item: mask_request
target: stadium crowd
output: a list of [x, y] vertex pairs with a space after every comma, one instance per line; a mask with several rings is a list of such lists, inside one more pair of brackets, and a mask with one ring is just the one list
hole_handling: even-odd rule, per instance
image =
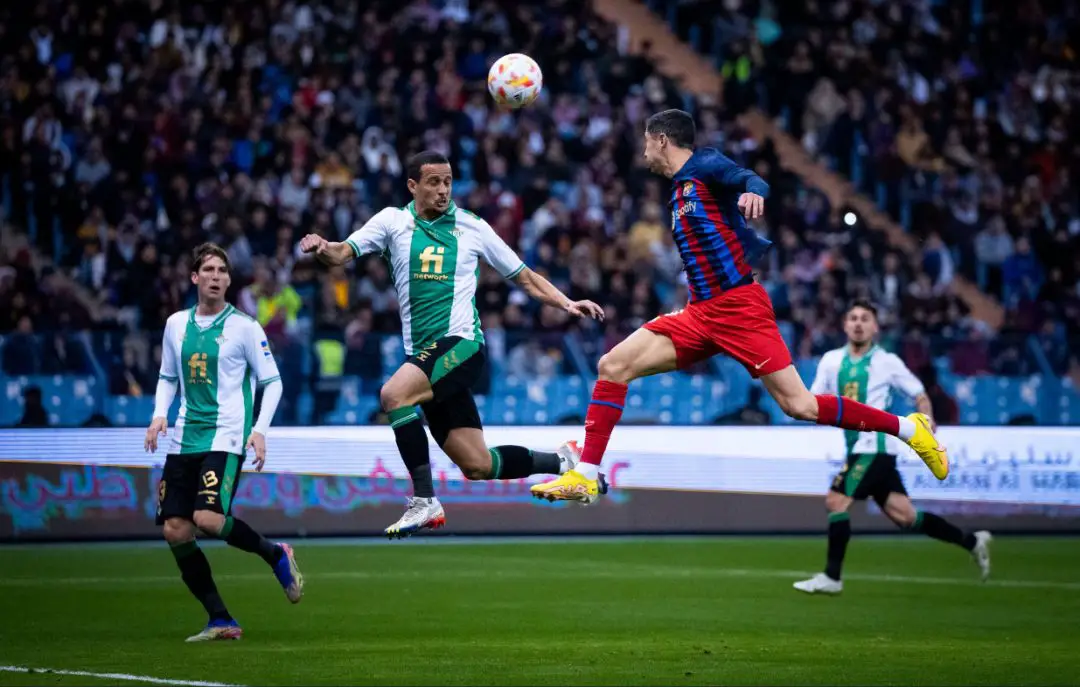
[[[813, 356], [840, 343], [839, 315], [849, 298], [868, 295], [882, 306], [884, 324], [913, 365], [930, 361], [926, 341], [963, 336], [979, 355], [956, 355], [968, 373], [1030, 371], [1014, 344], [1000, 346], [973, 322], [947, 288], [954, 272], [969, 273], [1010, 305], [1012, 327], [1065, 341], [1059, 322], [1080, 323], [1075, 260], [1080, 221], [1067, 180], [1080, 177], [1069, 87], [1077, 74], [1009, 31], [999, 33], [1021, 42], [1016, 64], [979, 43], [954, 45], [962, 15], [905, 22], [919, 2], [825, 3], [775, 3], [785, 57], [764, 59], [753, 22], [763, 3], [724, 1], [733, 27], [750, 26], [728, 70], [727, 109], [688, 100], [643, 57], [619, 54], [616, 31], [576, 0], [281, 1], [45, 0], [0, 7], [0, 176], [6, 221], [29, 238], [24, 245], [8, 235], [0, 248], [0, 333], [10, 333], [3, 360], [5, 374], [86, 371], [90, 363], [66, 333], [89, 330], [103, 355], [112, 394], [153, 394], [161, 328], [168, 314], [193, 303], [187, 254], [197, 244], [210, 239], [225, 245], [233, 266], [233, 301], [263, 324], [282, 363], [287, 397], [300, 386], [296, 352], [337, 340], [345, 373], [379, 378], [381, 337], [399, 331], [394, 292], [386, 266], [376, 257], [328, 272], [297, 254], [296, 241], [308, 231], [339, 241], [380, 207], [407, 202], [402, 161], [422, 149], [442, 150], [454, 163], [458, 201], [488, 220], [505, 240], [573, 297], [598, 300], [609, 313], [603, 330], [531, 304], [488, 271], [477, 299], [496, 363], [520, 374], [543, 375], [559, 367], [562, 334], [578, 327], [594, 358], [650, 317], [686, 303], [681, 264], [667, 225], [666, 182], [644, 170], [640, 155], [642, 122], [649, 113], [671, 106], [693, 109], [702, 140], [762, 174], [773, 188], [766, 219], [758, 228], [777, 244], [759, 272], [799, 356]], [[841, 221], [843, 212], [779, 167], [771, 144], [757, 145], [732, 114], [759, 96], [784, 113], [793, 132], [846, 167], [855, 145], [867, 147], [869, 189], [884, 183], [888, 206], [898, 212], [907, 185], [918, 199], [912, 228], [929, 231], [923, 255], [903, 255]], [[497, 112], [484, 90], [487, 67], [499, 54], [530, 53], [546, 71], [544, 99], [521, 113]], [[878, 54], [876, 41], [903, 28], [905, 52]]]
[[[939, 292], [959, 273], [999, 300], [1006, 307], [1006, 338], [1036, 334], [1055, 370], [1062, 374], [1069, 365], [1069, 341], [1080, 342], [1080, 197], [1073, 182], [1080, 172], [1080, 5], [1052, 0], [935, 2], [931, 0], [843, 0], [790, 3], [765, 0], [726, 0], [715, 10], [719, 20], [709, 28], [726, 48], [722, 57], [728, 105], [735, 111], [758, 104], [785, 121], [788, 131], [877, 201], [923, 241], [921, 289]], [[701, 3], [688, 3], [678, 18], [688, 24]], [[1003, 361], [994, 371], [1015, 369]], [[914, 311], [909, 321], [923, 320]]]

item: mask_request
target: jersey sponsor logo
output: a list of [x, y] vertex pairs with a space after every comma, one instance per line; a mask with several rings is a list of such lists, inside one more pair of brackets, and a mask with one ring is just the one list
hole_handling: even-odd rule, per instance
[[771, 357], [754, 365], [755, 370], [759, 370], [766, 364], [771, 360]]
[[452, 229], [451, 234], [456, 238], [461, 238], [465, 234], [464, 230], [458, 229]]
[[212, 384], [212, 379], [209, 378], [208, 372], [207, 353], [192, 353], [187, 362], [189, 374], [187, 382], [189, 385], [202, 384]]
[[223, 335], [219, 335], [219, 336], [215, 338], [215, 342], [220, 346], [224, 344], [227, 340], [225, 336]]
[[421, 265], [421, 271], [413, 275], [414, 279], [425, 280], [444, 281], [449, 279], [449, 275], [443, 274], [445, 251], [444, 247], [427, 246], [420, 254], [419, 257]]
[[685, 201], [682, 206], [673, 211], [672, 220], [673, 225], [677, 223], [677, 221], [685, 215], [695, 212], [697, 208], [697, 203], [694, 201]]
[[846, 383], [845, 383], [842, 394], [843, 397], [852, 400], [858, 400], [860, 395], [860, 386], [858, 381], [851, 381]]
[[263, 353], [264, 357], [271, 357], [271, 353], [268, 341], [264, 340], [260, 342], [260, 348]]

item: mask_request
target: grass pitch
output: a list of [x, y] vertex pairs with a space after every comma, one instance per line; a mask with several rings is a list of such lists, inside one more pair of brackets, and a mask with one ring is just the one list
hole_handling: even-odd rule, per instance
[[[233, 684], [537, 685], [618, 684], [681, 685], [718, 684], [1078, 684], [1080, 672], [1080, 540], [1001, 538], [993, 543], [994, 579], [980, 585], [975, 567], [964, 551], [922, 538], [861, 538], [854, 536], [849, 549], [843, 596], [835, 598], [811, 597], [792, 591], [790, 583], [821, 568], [825, 539], [731, 539], [550, 540], [453, 544], [428, 540], [366, 545], [298, 542], [294, 545], [308, 585], [303, 603], [291, 607], [262, 560], [221, 546], [205, 545], [221, 593], [246, 632], [242, 641], [188, 645], [182, 639], [200, 630], [205, 615], [183, 585], [166, 545], [0, 547], [0, 665]], [[118, 684], [118, 679], [51, 673], [17, 673], [0, 671], [0, 685]]]

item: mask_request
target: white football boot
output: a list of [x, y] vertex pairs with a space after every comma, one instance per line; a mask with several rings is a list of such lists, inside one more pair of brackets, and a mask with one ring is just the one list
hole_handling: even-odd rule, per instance
[[843, 589], [843, 585], [842, 581], [834, 580], [824, 573], [819, 573], [806, 580], [797, 582], [793, 584], [794, 589], [810, 594], [823, 594], [836, 595], [841, 593]]
[[407, 502], [407, 508], [402, 517], [383, 531], [390, 538], [405, 538], [420, 530], [431, 529], [437, 529], [444, 526], [446, 522], [445, 511], [437, 498], [410, 497]]

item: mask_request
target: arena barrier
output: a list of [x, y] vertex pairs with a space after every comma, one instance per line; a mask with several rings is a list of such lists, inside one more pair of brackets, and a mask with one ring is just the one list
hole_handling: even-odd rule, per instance
[[[529, 480], [468, 482], [440, 450], [431, 446], [436, 489], [448, 512], [447, 534], [819, 532], [824, 528], [823, 494], [843, 461], [843, 434], [833, 429], [813, 427], [654, 427], [618, 427], [604, 463], [613, 491], [592, 508], [534, 501], [528, 494]], [[155, 537], [157, 483], [164, 454], [148, 455], [143, 450], [143, 429], [0, 430], [0, 541]], [[269, 435], [266, 472], [245, 471], [234, 498], [234, 511], [267, 533], [282, 536], [377, 534], [399, 516], [410, 489], [389, 427], [274, 428]], [[947, 481], [938, 482], [912, 453], [898, 462], [909, 491], [919, 507], [948, 515], [961, 526], [1024, 531], [1074, 531], [1080, 528], [1080, 428], [943, 427], [939, 436], [950, 448], [953, 469]], [[511, 444], [550, 449], [581, 432], [567, 427], [491, 427], [486, 430], [490, 445]], [[887, 531], [892, 527], [871, 504], [853, 514], [856, 528]]]

